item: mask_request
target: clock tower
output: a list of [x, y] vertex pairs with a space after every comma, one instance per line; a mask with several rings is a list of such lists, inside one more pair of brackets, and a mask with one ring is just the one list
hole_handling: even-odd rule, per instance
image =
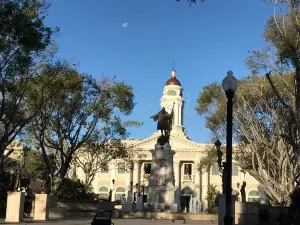
[[176, 77], [176, 72], [173, 68], [171, 78], [167, 81], [165, 86], [163, 90], [163, 95], [161, 99], [160, 98], [161, 103], [161, 107], [165, 107], [166, 111], [169, 113], [171, 113], [174, 104], [174, 114], [172, 128], [171, 134], [185, 136], [183, 124], [183, 116], [184, 102], [182, 94], [183, 90], [180, 82]]

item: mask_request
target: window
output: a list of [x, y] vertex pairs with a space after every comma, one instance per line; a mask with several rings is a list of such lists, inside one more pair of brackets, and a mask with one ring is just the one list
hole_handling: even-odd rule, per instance
[[217, 164], [213, 164], [212, 167], [212, 175], [219, 175], [219, 168]]
[[168, 92], [167, 90], [167, 95], [172, 96], [176, 96], [176, 91], [174, 90], [169, 90]]
[[118, 166], [118, 173], [120, 174], [124, 174], [125, 172], [125, 163], [119, 163]]
[[109, 197], [109, 195], [108, 188], [104, 186], [102, 186], [99, 190], [99, 195], [98, 193], [99, 198], [108, 199]]
[[115, 198], [116, 202], [117, 200], [124, 201], [125, 195], [125, 189], [122, 187], [118, 187], [116, 190]]
[[238, 165], [236, 164], [232, 164], [232, 176], [238, 176]]
[[144, 163], [144, 174], [146, 175], [150, 175], [151, 171], [151, 163]]
[[108, 165], [106, 164], [106, 165], [102, 167], [104, 168], [101, 168], [101, 173], [108, 173]]
[[253, 190], [249, 192], [248, 197], [248, 202], [260, 203], [260, 196], [259, 192], [258, 192], [254, 190]]
[[184, 164], [184, 180], [193, 180], [191, 179], [192, 173], [192, 164]]

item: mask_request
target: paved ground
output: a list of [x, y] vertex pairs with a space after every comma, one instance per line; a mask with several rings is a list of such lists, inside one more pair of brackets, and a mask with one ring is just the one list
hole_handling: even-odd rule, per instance
[[[27, 220], [23, 222], [18, 224], [19, 225], [40, 225], [44, 224], [49, 225], [90, 225], [90, 224], [92, 220], [92, 216], [84, 216], [76, 217], [72, 216], [71, 218], [65, 218], [64, 220], [60, 220], [54, 221], [54, 220], [43, 222], [38, 222]], [[113, 223], [116, 225], [168, 225], [183, 224], [183, 220], [178, 220], [173, 223], [171, 220], [156, 220], [136, 219], [113, 219]], [[210, 225], [214, 225], [217, 223], [212, 223], [208, 221], [185, 221], [185, 224], [189, 224]], [[5, 223], [3, 219], [0, 219], [0, 224], [9, 224]], [[11, 225], [15, 225], [13, 224], [9, 223]]]

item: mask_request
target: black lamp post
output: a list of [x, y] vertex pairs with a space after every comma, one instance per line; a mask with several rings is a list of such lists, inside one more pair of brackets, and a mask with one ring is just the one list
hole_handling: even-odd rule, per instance
[[237, 79], [233, 76], [233, 72], [232, 71], [228, 71], [227, 75], [222, 82], [222, 85], [226, 95], [227, 99], [227, 127], [226, 148], [226, 211], [224, 219], [224, 225], [233, 225], [232, 208], [232, 202], [231, 198], [232, 194], [232, 132], [233, 110], [233, 99], [235, 92], [237, 88]]

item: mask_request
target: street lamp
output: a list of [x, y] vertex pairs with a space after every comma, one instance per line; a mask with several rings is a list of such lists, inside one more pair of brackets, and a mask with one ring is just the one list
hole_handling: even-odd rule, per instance
[[226, 148], [226, 213], [224, 219], [224, 225], [233, 225], [232, 208], [231, 206], [232, 204], [231, 198], [232, 194], [232, 136], [233, 104], [233, 98], [235, 93], [237, 89], [237, 79], [233, 76], [233, 72], [228, 70], [227, 75], [224, 79], [223, 78], [222, 85], [224, 90], [227, 98], [227, 127]]

